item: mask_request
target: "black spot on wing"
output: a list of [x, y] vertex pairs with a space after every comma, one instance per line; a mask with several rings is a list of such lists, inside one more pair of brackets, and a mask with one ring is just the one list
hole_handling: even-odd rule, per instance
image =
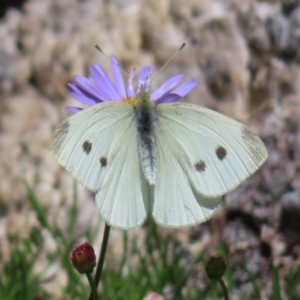
[[84, 151], [85, 152], [87, 153], [85, 154], [89, 154], [92, 148], [92, 143], [88, 142], [90, 141], [85, 141], [82, 146], [82, 147]]
[[101, 158], [100, 156], [100, 161], [99, 159], [101, 166], [102, 167], [106, 167], [107, 165], [107, 158], [102, 156]]
[[216, 150], [216, 154], [219, 160], [223, 160], [226, 156], [227, 155], [227, 151], [224, 147], [220, 146], [218, 146]]
[[200, 160], [194, 164], [194, 166], [197, 172], [204, 172], [206, 168], [206, 165], [204, 161]]

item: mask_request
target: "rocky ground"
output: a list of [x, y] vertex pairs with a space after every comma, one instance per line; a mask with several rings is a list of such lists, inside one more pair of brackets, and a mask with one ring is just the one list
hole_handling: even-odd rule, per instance
[[[211, 221], [196, 227], [173, 231], [192, 254], [207, 248], [207, 253], [213, 254], [220, 241], [228, 248], [235, 284], [235, 297], [252, 288], [241, 264], [245, 261], [256, 278], [264, 300], [269, 298], [271, 286], [270, 274], [273, 266], [278, 266], [282, 285], [290, 268], [300, 264], [300, 133], [299, 129], [300, 117], [300, 0], [271, 0], [267, 1], [249, 0], [175, 0], [124, 1], [74, 0], [31, 0], [26, 3], [21, 11], [13, 9], [9, 10], [0, 22], [0, 242], [3, 263], [7, 260], [12, 241], [19, 236], [27, 236], [30, 226], [38, 223], [25, 196], [24, 179], [32, 186], [51, 222], [58, 220], [63, 229], [66, 215], [72, 201], [72, 177], [57, 164], [48, 149], [52, 134], [61, 119], [69, 115], [64, 106], [77, 103], [69, 95], [67, 84], [75, 74], [87, 74], [87, 64], [98, 62], [109, 70], [109, 61], [95, 50], [94, 45], [98, 44], [108, 54], [115, 53], [126, 71], [146, 65], [161, 67], [184, 41], [188, 45], [155, 80], [153, 88], [175, 73], [184, 73], [186, 77], [199, 80], [198, 86], [184, 100], [211, 108], [247, 124], [262, 137], [269, 151], [269, 158], [261, 169], [234, 191], [227, 195], [218, 211]], [[91, 193], [80, 187], [79, 192], [80, 211], [77, 222], [78, 240], [87, 228], [95, 226], [99, 216]], [[112, 230], [110, 257], [120, 256], [121, 231]], [[195, 265], [188, 280], [189, 285], [196, 280], [206, 283], [201, 266]], [[53, 251], [54, 243], [51, 237], [47, 237], [45, 248], [49, 252]], [[139, 227], [128, 234], [136, 237], [144, 229]]]

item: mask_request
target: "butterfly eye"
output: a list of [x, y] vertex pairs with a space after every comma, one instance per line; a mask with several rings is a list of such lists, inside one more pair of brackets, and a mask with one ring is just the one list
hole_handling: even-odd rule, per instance
[[219, 160], [223, 160], [226, 156], [227, 155], [227, 151], [224, 147], [220, 146], [218, 146], [216, 150], [216, 154]]
[[85, 141], [82, 146], [82, 147], [84, 151], [85, 152], [87, 153], [85, 154], [89, 154], [92, 148], [92, 143], [88, 142], [90, 141]]
[[100, 157], [100, 161], [101, 167], [106, 167], [107, 165], [107, 158], [105, 157]]
[[201, 161], [196, 162], [194, 166], [197, 172], [204, 172], [206, 168], [206, 165], [204, 161], [200, 160]]

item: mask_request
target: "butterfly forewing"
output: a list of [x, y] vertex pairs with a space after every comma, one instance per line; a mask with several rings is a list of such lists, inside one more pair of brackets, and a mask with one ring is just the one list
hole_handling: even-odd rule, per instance
[[74, 115], [62, 122], [56, 130], [51, 145], [51, 149], [54, 156], [62, 166], [66, 168], [78, 181], [91, 190], [96, 191], [104, 184], [109, 173], [114, 159], [120, 150], [120, 146], [117, 146], [118, 141], [126, 131], [127, 128], [132, 125], [133, 119], [130, 105], [123, 103], [103, 103], [86, 109], [81, 112]]
[[253, 173], [260, 167], [267, 157], [267, 152], [263, 143], [255, 134], [242, 124], [225, 116], [211, 110], [190, 104], [174, 103], [172, 104], [163, 104], [158, 106], [158, 123], [157, 128], [167, 136], [169, 135], [174, 138], [174, 146], [179, 154], [178, 158], [196, 189], [205, 197], [217, 197], [223, 195], [238, 186], [242, 181]]

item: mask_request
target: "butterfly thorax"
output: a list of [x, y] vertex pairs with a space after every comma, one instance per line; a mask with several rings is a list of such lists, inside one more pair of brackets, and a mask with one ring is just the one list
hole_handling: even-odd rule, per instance
[[142, 90], [138, 93], [136, 97], [135, 112], [137, 131], [139, 139], [139, 143], [141, 162], [144, 174], [149, 184], [154, 184], [156, 176], [156, 157], [154, 147], [153, 135], [154, 127], [154, 122], [155, 106], [150, 99], [150, 96], [148, 92]]

